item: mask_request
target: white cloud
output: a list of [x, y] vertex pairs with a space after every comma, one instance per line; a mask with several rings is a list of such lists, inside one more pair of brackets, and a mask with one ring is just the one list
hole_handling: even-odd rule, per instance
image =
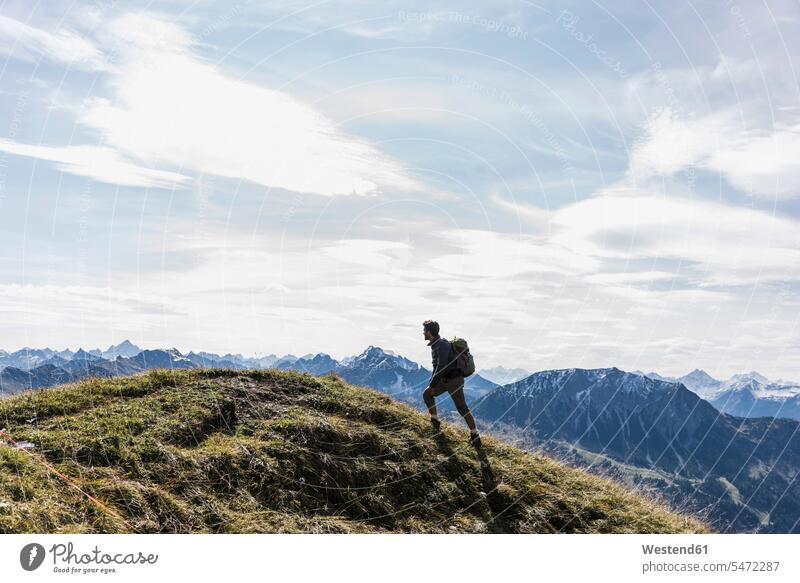
[[300, 323], [308, 325], [330, 327], [335, 326], [339, 327], [351, 324], [350, 320], [341, 316], [334, 311], [326, 309], [318, 309], [302, 307], [279, 306], [266, 307], [256, 310], [255, 314], [279, 321], [289, 324], [296, 325]]
[[764, 69], [771, 69], [774, 65], [774, 61], [766, 59], [746, 59], [723, 55], [720, 55], [719, 62], [710, 72], [703, 75], [704, 71], [700, 71], [702, 78], [706, 78], [712, 81], [734, 83], [739, 84], [749, 82], [763, 83], [764, 76], [772, 72]]
[[340, 262], [356, 264], [376, 269], [385, 268], [398, 261], [406, 263], [412, 252], [412, 246], [407, 242], [388, 241], [368, 239], [351, 239], [339, 241], [323, 248], [323, 253]]
[[72, 146], [56, 147], [31, 145], [0, 139], [0, 151], [55, 162], [60, 170], [76, 175], [88, 177], [101, 182], [130, 186], [170, 188], [189, 179], [185, 176], [167, 171], [155, 170], [137, 165], [123, 159], [115, 150], [100, 146]]
[[543, 231], [547, 229], [552, 214], [547, 210], [531, 205], [525, 204], [517, 200], [509, 200], [505, 198], [497, 191], [493, 191], [490, 195], [490, 199], [493, 203], [517, 216], [522, 218], [535, 229]]
[[149, 314], [158, 314], [171, 317], [185, 313], [182, 305], [168, 296], [156, 293], [124, 291], [110, 287], [87, 285], [64, 285], [2, 284], [0, 288], [3, 310], [7, 313], [3, 321], [9, 326], [16, 324], [35, 324], [47, 326], [57, 329], [60, 325], [80, 327], [80, 323], [106, 324], [116, 319], [127, 323], [131, 320], [140, 321]]
[[0, 15], [0, 53], [28, 60], [35, 60], [43, 57], [58, 62], [81, 68], [97, 69], [101, 67], [100, 55], [94, 43], [82, 36], [71, 31], [62, 29], [51, 32], [40, 28], [33, 27], [14, 19]]
[[512, 277], [527, 273], [554, 273], [567, 275], [592, 271], [599, 264], [594, 258], [588, 255], [575, 254], [567, 248], [549, 243], [546, 239], [522, 234], [511, 234], [485, 230], [467, 229], [450, 229], [440, 234], [447, 242], [459, 246], [461, 253], [441, 255], [432, 259], [429, 264], [438, 272], [450, 275], [464, 275], [472, 277]]
[[139, 186], [170, 186], [185, 179], [181, 174], [145, 168], [164, 165], [250, 181], [270, 187], [327, 195], [366, 195], [390, 189], [405, 190], [420, 188], [402, 165], [365, 140], [346, 134], [331, 120], [286, 93], [268, 89], [251, 82], [231, 77], [194, 55], [194, 39], [182, 28], [149, 15], [127, 15], [107, 24], [97, 38], [107, 54], [101, 54], [92, 41], [68, 31], [47, 32], [6, 17], [0, 17], [0, 52], [24, 50], [29, 58], [35, 53], [71, 65], [103, 70], [107, 77], [111, 98], [88, 98], [79, 115], [79, 123], [102, 133], [104, 146], [35, 146], [4, 141], [0, 148], [9, 152], [56, 162], [61, 170], [110, 183]]
[[370, 194], [388, 188], [406, 189], [416, 187], [416, 182], [408, 177], [403, 167], [366, 141], [346, 134], [332, 121], [287, 94], [225, 75], [218, 68], [199, 59], [192, 52], [191, 39], [181, 28], [146, 16], [126, 16], [111, 24], [108, 34], [119, 41], [121, 59], [112, 79], [113, 99], [96, 99], [89, 101], [79, 121], [102, 132], [107, 143], [127, 154], [150, 163], [165, 163], [217, 175], [245, 179], [267, 186], [326, 195]]
[[595, 274], [587, 276], [586, 280], [593, 283], [608, 285], [614, 285], [637, 284], [675, 279], [679, 274], [662, 271], [649, 270], [647, 271], [609, 272]]
[[719, 90], [729, 94], [733, 85], [740, 99], [753, 87], [763, 87], [765, 76], [770, 77], [780, 65], [778, 61], [761, 54], [758, 58], [740, 58], [732, 55], [718, 54], [716, 63], [710, 57], [707, 65], [694, 62], [682, 67], [663, 68], [655, 65], [634, 73], [626, 80], [624, 88], [628, 98], [634, 97], [649, 110], [659, 104], [669, 103], [687, 110], [708, 105], [715, 91]]
[[800, 221], [755, 210], [699, 200], [659, 197], [644, 192], [636, 196], [603, 195], [570, 205], [556, 212], [552, 221], [561, 228], [553, 239], [579, 255], [610, 258], [655, 258], [662, 257], [686, 260], [689, 268], [698, 263], [694, 274], [702, 277], [705, 284], [749, 284], [757, 281], [798, 279], [797, 268], [800, 264]]
[[659, 111], [648, 119], [644, 125], [645, 136], [633, 149], [630, 156], [629, 167], [630, 174], [635, 181], [641, 181], [657, 175], [670, 175], [698, 161], [721, 144], [715, 142], [719, 137], [718, 125], [729, 125], [716, 120], [708, 119], [689, 123], [678, 118], [668, 107]]
[[800, 124], [779, 126], [770, 131], [746, 129], [740, 113], [730, 109], [694, 120], [682, 119], [668, 108], [660, 110], [644, 124], [645, 136], [633, 149], [630, 156], [629, 175], [634, 182], [641, 183], [655, 176], [664, 175], [668, 176], [691, 166], [720, 173], [735, 187], [751, 195], [768, 198], [783, 199], [800, 197], [800, 167], [796, 162], [800, 157]]
[[778, 129], [770, 134], [753, 136], [710, 153], [707, 163], [708, 167], [722, 172], [734, 186], [743, 191], [765, 197], [781, 199], [800, 197], [800, 168], [797, 163], [800, 158], [800, 125]]
[[334, 313], [352, 313], [352, 311], [368, 307], [376, 313], [385, 314], [394, 311], [401, 307], [405, 309], [412, 309], [422, 304], [426, 301], [418, 281], [403, 283], [396, 277], [386, 277], [381, 281], [360, 275], [355, 277], [355, 281], [344, 280], [335, 285], [321, 285], [313, 290], [316, 301], [327, 302], [330, 310]]

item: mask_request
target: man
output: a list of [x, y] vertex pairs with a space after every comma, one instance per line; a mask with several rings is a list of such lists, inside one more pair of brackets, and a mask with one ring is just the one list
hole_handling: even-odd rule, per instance
[[441, 424], [438, 418], [435, 398], [445, 392], [449, 393], [459, 413], [464, 419], [470, 431], [470, 443], [478, 450], [481, 446], [480, 436], [477, 431], [475, 421], [467, 405], [464, 394], [464, 378], [457, 369], [453, 356], [450, 342], [439, 336], [440, 326], [436, 321], [426, 320], [423, 324], [423, 333], [432, 351], [432, 360], [433, 370], [429, 385], [423, 393], [423, 399], [430, 414], [431, 423], [436, 433], [440, 431]]

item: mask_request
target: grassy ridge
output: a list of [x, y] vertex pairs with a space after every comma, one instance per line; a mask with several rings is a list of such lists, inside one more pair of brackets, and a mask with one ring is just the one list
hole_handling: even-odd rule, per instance
[[[446, 423], [441, 437], [434, 436], [424, 415], [376, 391], [352, 386], [335, 377], [316, 377], [292, 372], [207, 370], [199, 371], [153, 371], [129, 377], [87, 381], [22, 394], [0, 401], [0, 423], [16, 441], [32, 441], [34, 455], [0, 444], [0, 532], [612, 532], [706, 532], [709, 528], [698, 520], [675, 513], [611, 482], [485, 437], [481, 455], [468, 446], [466, 430]], [[124, 518], [107, 513], [45, 468], [43, 459]]]

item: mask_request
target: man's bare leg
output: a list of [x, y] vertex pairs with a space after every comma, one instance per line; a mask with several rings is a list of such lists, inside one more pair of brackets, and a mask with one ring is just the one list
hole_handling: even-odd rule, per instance
[[480, 448], [481, 446], [481, 441], [476, 426], [474, 418], [466, 402], [464, 394], [464, 386], [462, 381], [461, 385], [450, 393], [457, 410], [466, 423], [470, 431], [470, 441], [475, 447]]
[[431, 418], [438, 419], [437, 410], [433, 393], [430, 387], [427, 387], [423, 393], [423, 399], [431, 417]]
[[476, 434], [477, 432], [476, 424], [473, 416], [469, 410], [462, 416], [465, 421], [472, 434]]

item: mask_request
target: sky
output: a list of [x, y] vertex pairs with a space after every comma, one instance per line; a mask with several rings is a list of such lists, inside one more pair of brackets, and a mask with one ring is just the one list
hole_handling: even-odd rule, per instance
[[679, 375], [699, 367], [720, 378], [755, 369], [773, 379], [800, 380], [800, 68], [800, 6], [790, 1], [419, 2], [71, 1], [34, 2], [0, 1], [0, 349], [106, 347], [128, 338], [141, 346], [248, 354], [325, 352], [339, 359], [375, 344], [426, 364], [431, 356], [420, 331], [423, 319], [439, 320], [444, 337], [466, 337], [480, 369], [499, 365], [529, 369], [614, 367]]

